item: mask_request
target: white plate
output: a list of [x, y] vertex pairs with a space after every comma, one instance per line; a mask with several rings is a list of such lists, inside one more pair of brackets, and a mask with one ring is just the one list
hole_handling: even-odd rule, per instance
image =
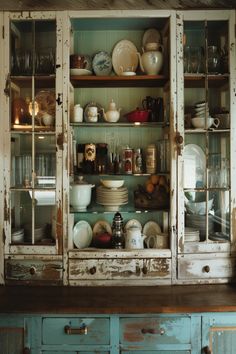
[[150, 221], [146, 223], [143, 228], [143, 233], [144, 235], [149, 236], [159, 234], [161, 233], [161, 229], [159, 225], [157, 225], [159, 224], [153, 221]]
[[136, 72], [130, 71], [125, 71], [127, 72], [123, 72], [119, 75], [124, 76], [135, 76], [136, 74]]
[[112, 61], [110, 56], [107, 52], [103, 51], [101, 51], [96, 54], [95, 55], [93, 59], [92, 66], [94, 73], [98, 76], [108, 76], [111, 74], [112, 68]]
[[92, 75], [92, 71], [85, 69], [72, 68], [71, 70], [70, 68], [70, 75], [74, 75], [85, 76]]
[[124, 228], [126, 232], [130, 227], [135, 227], [140, 229], [141, 230], [142, 230], [142, 226], [140, 222], [138, 220], [134, 219], [130, 219], [126, 224]]
[[157, 29], [153, 28], [147, 29], [144, 33], [142, 40], [142, 45], [144, 46], [148, 43], [160, 43], [161, 41], [161, 37], [160, 33]]
[[204, 107], [209, 104], [205, 102], [198, 102], [200, 103], [197, 103], [196, 102], [195, 107], [200, 108], [200, 107]]
[[200, 146], [199, 146], [195, 144], [187, 144], [184, 148], [183, 154], [184, 162], [184, 188], [190, 188], [203, 187], [205, 180], [206, 158], [205, 154]]
[[110, 234], [112, 234], [112, 230], [110, 224], [107, 222], [103, 220], [100, 220], [96, 222], [93, 228], [93, 237], [95, 237], [95, 238], [99, 235], [104, 232], [106, 232]]
[[89, 247], [90, 243], [91, 245], [92, 237], [92, 229], [88, 222], [83, 220], [76, 223], [73, 229], [73, 240], [74, 244], [76, 247], [81, 249]]
[[136, 47], [131, 41], [127, 40], [120, 40], [115, 46], [112, 53], [112, 60], [113, 68], [115, 72], [118, 76], [121, 76], [124, 71], [128, 68], [132, 68], [132, 71], [136, 71], [138, 64], [138, 60], [137, 49]]

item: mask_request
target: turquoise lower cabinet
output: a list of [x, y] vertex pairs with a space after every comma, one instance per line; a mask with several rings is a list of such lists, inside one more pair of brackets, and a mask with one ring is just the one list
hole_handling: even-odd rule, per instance
[[40, 338], [32, 336], [33, 331], [37, 329], [36, 323], [34, 323], [34, 319], [30, 317], [23, 317], [7, 315], [5, 316], [0, 316], [0, 354], [19, 354], [28, 353], [33, 354], [37, 351], [31, 350], [34, 346], [36, 347], [40, 345]]
[[210, 354], [236, 354], [236, 317], [234, 313], [230, 314], [221, 313], [219, 314], [215, 314], [203, 316], [202, 325], [202, 343], [203, 353]]
[[158, 315], [160, 316], [130, 317], [121, 317], [120, 322], [119, 339], [122, 354], [127, 353], [133, 353], [141, 351], [143, 353], [162, 353], [163, 350], [165, 353], [199, 353], [198, 349], [201, 343], [200, 338], [201, 335], [200, 330], [200, 316], [182, 315]]

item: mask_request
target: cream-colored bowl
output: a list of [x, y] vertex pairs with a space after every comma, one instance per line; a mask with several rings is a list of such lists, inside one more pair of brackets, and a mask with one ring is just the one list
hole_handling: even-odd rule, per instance
[[102, 179], [100, 180], [103, 186], [107, 188], [119, 188], [123, 186], [124, 182], [124, 180], [114, 180]]

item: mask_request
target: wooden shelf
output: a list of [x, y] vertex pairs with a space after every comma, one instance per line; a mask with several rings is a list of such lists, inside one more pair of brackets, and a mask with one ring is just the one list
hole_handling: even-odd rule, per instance
[[168, 82], [168, 78], [162, 75], [137, 75], [133, 76], [71, 76], [71, 82], [74, 87], [119, 87], [159, 87], [163, 86]]
[[207, 78], [209, 88], [210, 87], [219, 87], [223, 86], [229, 82], [229, 74], [218, 74], [214, 75], [208, 74], [209, 75], [201, 74], [184, 74], [184, 86], [187, 88], [195, 87], [204, 88], [206, 84], [205, 82]]

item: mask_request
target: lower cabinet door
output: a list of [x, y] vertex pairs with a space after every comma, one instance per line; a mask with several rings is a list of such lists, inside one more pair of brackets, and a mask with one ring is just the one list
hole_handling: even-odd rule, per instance
[[19, 354], [26, 353], [27, 351], [32, 345], [29, 340], [30, 336], [30, 324], [23, 318], [11, 318], [11, 316], [5, 317], [1, 317], [0, 322], [0, 354]]
[[215, 354], [236, 354], [236, 319], [235, 314], [226, 314], [222, 313], [220, 314], [211, 315], [207, 316], [203, 316], [202, 337], [202, 345], [203, 353], [210, 354], [208, 353]]
[[[109, 354], [109, 352], [99, 351], [95, 350], [97, 351], [65, 351], [57, 350], [55, 351], [43, 351], [40, 353], [45, 354], [79, 354], [77, 353], [82, 354]], [[180, 354], [182, 354], [181, 352]], [[185, 354], [184, 352], [183, 354]]]
[[191, 354], [191, 351], [180, 350], [176, 351], [177, 350], [169, 351], [143, 351], [143, 349], [140, 353], [140, 351], [121, 351], [121, 354], [136, 354], [134, 353], [139, 354], [137, 353], [144, 354]]

